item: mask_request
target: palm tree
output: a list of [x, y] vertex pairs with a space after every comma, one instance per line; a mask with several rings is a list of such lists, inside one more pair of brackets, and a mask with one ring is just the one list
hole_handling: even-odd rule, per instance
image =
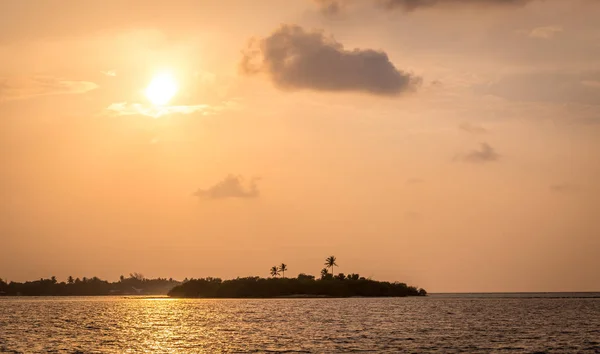
[[285, 278], [285, 272], [287, 269], [287, 265], [283, 263], [279, 266], [279, 271], [283, 272], [282, 273], [282, 277]]
[[328, 270], [327, 268], [323, 268], [321, 271], [321, 279], [326, 279], [328, 275]]
[[74, 280], [72, 276], [69, 276], [67, 281], [69, 285], [70, 284], [73, 284], [74, 282]]
[[273, 266], [270, 271], [271, 276], [276, 277], [278, 274], [279, 276], [279, 270], [277, 266]]
[[331, 268], [331, 274], [333, 275], [334, 271], [333, 273], [334, 266], [337, 266], [336, 261], [336, 257], [334, 256], [329, 256], [326, 260], [325, 265], [327, 268]]

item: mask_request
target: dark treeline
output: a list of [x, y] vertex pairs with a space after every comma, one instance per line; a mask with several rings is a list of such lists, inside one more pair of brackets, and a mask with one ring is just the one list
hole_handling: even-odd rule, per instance
[[218, 278], [211, 278], [193, 279], [175, 287], [167, 294], [172, 297], [230, 298], [259, 298], [282, 297], [350, 297], [354, 296], [371, 297], [389, 297], [422, 296], [427, 294], [425, 290], [397, 282], [393, 283], [376, 281], [355, 275], [347, 276], [340, 274], [336, 276], [326, 276], [316, 280], [314, 276], [301, 274], [296, 278], [270, 278], [250, 277], [233, 279], [224, 281]]
[[121, 276], [118, 282], [108, 282], [95, 277], [82, 279], [70, 277], [64, 282], [58, 282], [55, 277], [22, 283], [0, 281], [0, 295], [45, 296], [94, 295], [168, 295], [172, 297], [235, 298], [303, 297], [350, 297], [354, 296], [369, 297], [389, 297], [422, 296], [428, 295], [426, 291], [404, 283], [377, 281], [362, 277], [358, 274], [349, 274], [339, 273], [334, 276], [334, 267], [338, 267], [336, 256], [328, 256], [325, 261], [319, 280], [312, 275], [300, 274], [295, 278], [285, 278], [285, 272], [289, 270], [285, 263], [270, 268], [271, 278], [252, 277], [238, 278], [224, 281], [218, 278], [185, 279], [182, 283], [172, 279], [147, 279], [138, 273], [133, 273], [128, 277]]
[[121, 276], [119, 281], [115, 282], [110, 282], [102, 280], [97, 277], [87, 278], [77, 278], [69, 277], [66, 281], [60, 282], [54, 277], [21, 283], [19, 282], [7, 282], [0, 279], [0, 295], [17, 296], [74, 296], [97, 295], [165, 295], [174, 287], [182, 283], [175, 280], [162, 278], [152, 279], [147, 279], [138, 273], [132, 273], [129, 277]]

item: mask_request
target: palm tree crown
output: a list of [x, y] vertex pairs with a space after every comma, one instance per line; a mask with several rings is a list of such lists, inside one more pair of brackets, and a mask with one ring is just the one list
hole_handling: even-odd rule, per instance
[[278, 274], [279, 276], [279, 270], [277, 266], [273, 266], [270, 271], [271, 276], [276, 277]]
[[279, 271], [282, 272], [282, 277], [285, 278], [285, 272], [287, 269], [287, 265], [283, 263], [281, 263], [281, 265], [279, 267]]
[[334, 256], [328, 256], [330, 257], [326, 258], [325, 265], [327, 268], [331, 268], [331, 272], [333, 275], [333, 270], [334, 266], [337, 266], [336, 261], [336, 257]]

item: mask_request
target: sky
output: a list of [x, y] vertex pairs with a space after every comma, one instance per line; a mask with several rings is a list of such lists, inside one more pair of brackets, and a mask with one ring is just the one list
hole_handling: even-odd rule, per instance
[[[138, 271], [146, 276], [175, 278], [268, 276], [271, 266], [285, 262], [291, 274], [319, 274], [328, 255], [338, 257], [336, 271], [415, 285], [433, 292], [600, 291], [600, 48], [600, 3], [594, 0], [312, 0], [197, 1], [189, 0], [23, 0], [0, 2], [0, 278], [19, 281], [55, 276], [60, 280], [70, 275], [112, 279]], [[145, 93], [154, 79], [167, 76], [176, 87], [174, 96], [164, 104], [153, 103]]]

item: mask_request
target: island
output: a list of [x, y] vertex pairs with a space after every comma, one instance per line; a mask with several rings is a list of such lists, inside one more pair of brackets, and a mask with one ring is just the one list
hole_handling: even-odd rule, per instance
[[224, 281], [218, 278], [211, 278], [193, 279], [175, 287], [167, 294], [171, 297], [178, 298], [271, 298], [332, 297], [391, 297], [424, 296], [428, 293], [424, 290], [398, 282], [386, 282], [350, 276], [343, 278], [339, 276], [323, 279], [317, 279], [313, 276], [301, 274], [296, 278], [270, 278], [252, 277], [238, 278]]
[[121, 275], [119, 281], [111, 282], [95, 277], [74, 278], [70, 276], [61, 283], [54, 277], [21, 283], [0, 280], [0, 296], [89, 296], [112, 295], [167, 295], [173, 298], [284, 298], [313, 297], [390, 297], [423, 296], [427, 295], [426, 290], [398, 282], [378, 281], [363, 277], [356, 273], [348, 274], [341, 273], [335, 274], [334, 269], [337, 265], [335, 255], [325, 259], [325, 267], [321, 271], [320, 278], [302, 273], [292, 278], [284, 276], [289, 267], [285, 263], [270, 268], [269, 279], [256, 276], [243, 277], [227, 280], [212, 277], [185, 279], [181, 282], [170, 278], [147, 279], [141, 273], [132, 273], [127, 277]]
[[219, 278], [208, 278], [192, 279], [174, 287], [168, 294], [170, 297], [179, 298], [260, 298], [329, 297], [390, 297], [423, 296], [428, 295], [424, 289], [397, 282], [377, 281], [363, 277], [355, 273], [349, 274], [339, 273], [334, 276], [334, 269], [337, 265], [337, 260], [335, 256], [330, 256], [325, 259], [325, 267], [321, 271], [321, 276], [318, 280], [315, 276], [301, 273], [295, 278], [285, 278], [285, 272], [289, 270], [285, 262], [270, 268], [270, 278], [252, 277], [239, 278], [224, 281]]

